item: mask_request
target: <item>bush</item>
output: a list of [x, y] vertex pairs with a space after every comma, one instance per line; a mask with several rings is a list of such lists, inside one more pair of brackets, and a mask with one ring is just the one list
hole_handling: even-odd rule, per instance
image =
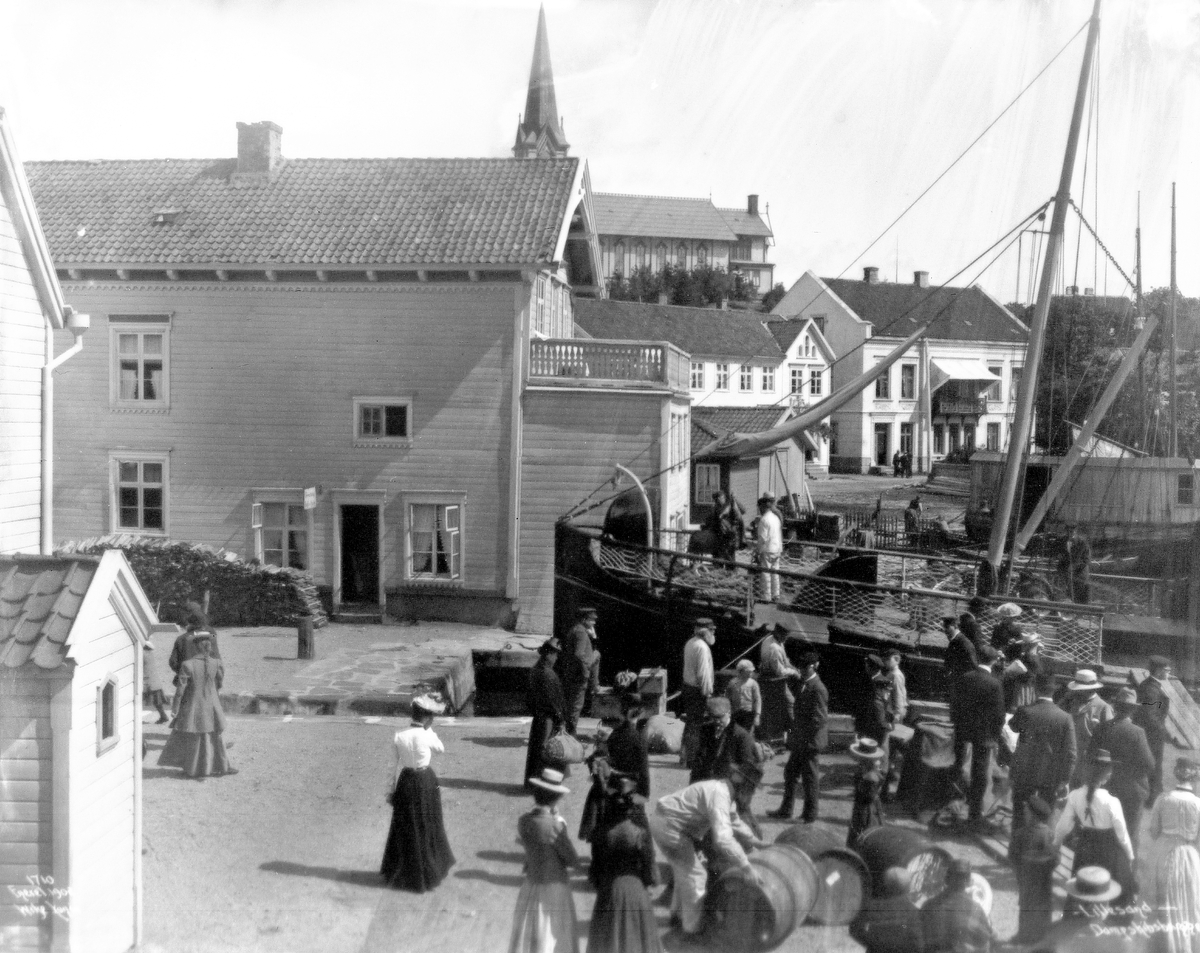
[[213, 625], [295, 625], [301, 615], [312, 615], [317, 627], [326, 622], [311, 576], [297, 570], [245, 561], [234, 552], [205, 545], [118, 534], [63, 544], [57, 551], [60, 555], [101, 555], [108, 549], [122, 550], [151, 605], [156, 606], [160, 621], [187, 624], [186, 604], [190, 601], [203, 602], [205, 592], [209, 592], [209, 619]]

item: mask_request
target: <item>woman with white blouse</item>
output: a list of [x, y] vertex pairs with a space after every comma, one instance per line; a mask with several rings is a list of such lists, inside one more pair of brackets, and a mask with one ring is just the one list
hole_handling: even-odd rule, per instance
[[1155, 841], [1149, 877], [1149, 893], [1156, 910], [1156, 917], [1167, 925], [1161, 934], [1161, 948], [1168, 953], [1200, 953], [1200, 816], [1200, 799], [1193, 790], [1200, 775], [1200, 764], [1190, 758], [1180, 757], [1175, 764], [1176, 789], [1157, 798], [1150, 816], [1150, 832]]
[[420, 893], [434, 889], [445, 877], [455, 860], [445, 833], [439, 785], [431, 764], [433, 752], [444, 753], [444, 746], [432, 728], [433, 718], [446, 710], [444, 704], [431, 693], [412, 700], [412, 726], [395, 733], [396, 764], [390, 788], [393, 813], [381, 869], [388, 887]]
[[1065, 839], [1075, 832], [1073, 874], [1088, 866], [1103, 867], [1122, 888], [1121, 903], [1130, 904], [1136, 891], [1136, 883], [1132, 872], [1133, 850], [1120, 801], [1103, 787], [1112, 775], [1112, 760], [1108, 750], [1100, 749], [1094, 753], [1088, 768], [1087, 784], [1070, 791], [1055, 830], [1055, 843], [1061, 847]]

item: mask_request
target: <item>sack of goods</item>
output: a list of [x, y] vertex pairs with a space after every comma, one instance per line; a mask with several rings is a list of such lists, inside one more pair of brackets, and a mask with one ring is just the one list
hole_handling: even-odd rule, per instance
[[584, 762], [584, 749], [582, 743], [565, 731], [560, 731], [545, 742], [543, 753], [545, 760], [562, 764], [577, 764]]

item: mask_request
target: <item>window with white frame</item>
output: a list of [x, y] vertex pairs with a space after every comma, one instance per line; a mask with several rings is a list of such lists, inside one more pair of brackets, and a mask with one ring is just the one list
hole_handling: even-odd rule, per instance
[[763, 392], [772, 393], [775, 391], [775, 377], [776, 369], [773, 367], [762, 367], [761, 388]]
[[815, 356], [815, 349], [810, 335], [805, 334], [803, 339], [802, 348], [803, 357], [810, 358]]
[[288, 493], [295, 501], [275, 499], [261, 499], [252, 505], [252, 528], [255, 534], [255, 552], [258, 559], [265, 564], [302, 570], [309, 569], [309, 512], [305, 510], [302, 501], [303, 490]]
[[703, 390], [705, 386], [705, 367], [704, 362], [691, 361], [690, 364], [690, 390]]
[[761, 285], [761, 273], [755, 270], [752, 274], [752, 284], [755, 289], [759, 289]]
[[354, 445], [359, 446], [407, 446], [411, 445], [412, 415], [412, 399], [408, 397], [355, 397], [353, 401], [354, 429]]
[[1019, 366], [1013, 366], [1011, 372], [1011, 379], [1009, 391], [1009, 397], [1010, 401], [1014, 402], [1018, 399], [1023, 373], [1023, 367]]
[[915, 399], [916, 389], [916, 365], [910, 364], [903, 364], [901, 367], [901, 391], [900, 396], [902, 400], [911, 400]]
[[119, 742], [119, 727], [117, 722], [119, 709], [119, 685], [116, 675], [108, 674], [96, 689], [96, 712], [95, 712], [97, 756], [117, 746]]
[[888, 399], [890, 396], [890, 369], [885, 370], [876, 378], [875, 385], [875, 399]]
[[790, 370], [790, 394], [799, 394], [803, 392], [805, 380], [805, 368], [793, 367]]
[[996, 377], [995, 382], [990, 385], [985, 393], [985, 398], [990, 401], [996, 402], [1001, 400], [1001, 394], [1003, 370], [1003, 365], [988, 365], [988, 372]]
[[411, 581], [432, 582], [460, 582], [463, 577], [463, 505], [460, 499], [454, 501], [422, 498], [407, 502], [407, 521], [405, 545], [406, 578]]
[[809, 374], [809, 394], [813, 396], [820, 396], [822, 393], [822, 371], [818, 369], [812, 369]]
[[716, 464], [698, 463], [693, 466], [694, 482], [695, 488], [694, 499], [697, 504], [711, 504], [716, 491], [720, 489], [720, 466]]
[[111, 381], [110, 390], [111, 402], [114, 407], [139, 410], [166, 409], [169, 403], [169, 365], [168, 360], [170, 319], [168, 315], [110, 315]]
[[681, 413], [671, 412], [671, 420], [668, 467], [674, 470], [683, 468], [687, 463], [689, 456], [690, 430], [690, 413], [686, 412]]
[[740, 369], [739, 378], [739, 390], [742, 392], [749, 392], [753, 391], [753, 366], [748, 364], [743, 364]]
[[715, 368], [716, 377], [715, 388], [718, 391], [729, 391], [730, 366], [729, 363], [716, 363]]
[[167, 526], [167, 503], [168, 467], [166, 454], [118, 454], [111, 457], [113, 500], [113, 532], [138, 532], [165, 536]]

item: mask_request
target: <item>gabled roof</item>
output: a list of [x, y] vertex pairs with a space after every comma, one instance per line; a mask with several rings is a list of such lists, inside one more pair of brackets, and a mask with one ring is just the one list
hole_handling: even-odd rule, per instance
[[716, 407], [694, 406], [691, 410], [691, 446], [694, 451], [730, 433], [760, 433], [780, 424], [793, 413], [788, 405], [768, 405], [755, 407]]
[[[478, 265], [516, 266], [551, 261], [571, 205], [580, 159], [391, 159], [284, 159], [263, 184], [247, 185], [231, 179], [236, 159], [28, 162], [26, 169], [57, 266], [255, 265], [260, 267]], [[156, 211], [179, 210], [166, 222], [156, 223]]]
[[785, 356], [802, 332], [808, 332], [826, 360], [832, 363], [837, 358], [820, 329], [812, 319], [799, 316], [788, 319], [770, 319], [765, 322], [766, 326], [775, 338]]
[[0, 665], [10, 668], [20, 667], [28, 661], [43, 669], [57, 668], [67, 655], [68, 637], [99, 565], [99, 560], [91, 557], [0, 556]]
[[752, 213], [745, 209], [717, 208], [719, 212], [733, 231], [740, 236], [765, 237], [772, 237], [773, 233], [758, 213]]
[[574, 304], [574, 320], [591, 338], [629, 340], [669, 341], [693, 357], [722, 357], [734, 360], [758, 360], [778, 364], [785, 355], [765, 325], [759, 312], [730, 311], [624, 301], [578, 298]]
[[979, 287], [921, 287], [911, 284], [827, 278], [819, 279], [861, 319], [873, 325], [875, 335], [904, 338], [928, 318], [936, 316], [926, 336], [932, 339], [996, 342], [1003, 343], [1027, 343], [1029, 329]]
[[597, 230], [600, 235], [629, 236], [736, 242], [738, 236], [724, 216], [709, 199], [679, 198], [603, 193], [595, 193], [593, 197], [597, 218]]

